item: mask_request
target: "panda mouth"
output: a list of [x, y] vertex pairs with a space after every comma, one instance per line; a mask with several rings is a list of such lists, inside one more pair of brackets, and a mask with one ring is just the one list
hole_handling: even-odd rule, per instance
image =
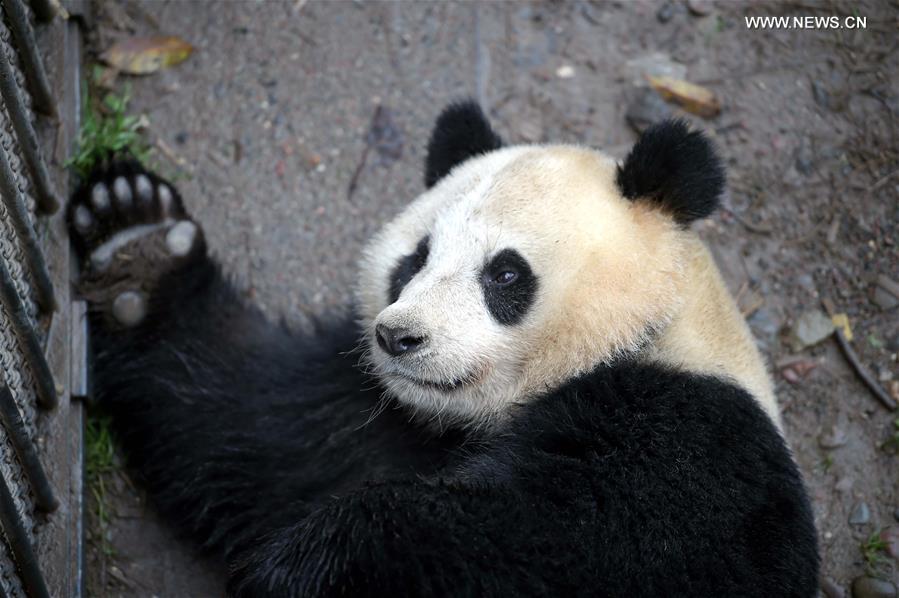
[[466, 385], [474, 382], [471, 376], [467, 376], [448, 382], [438, 382], [426, 380], [403, 374], [393, 374], [404, 380], [423, 387], [437, 390], [448, 393], [459, 389]]
[[388, 375], [413, 384], [417, 386], [446, 393], [451, 393], [460, 389], [478, 384], [484, 379], [490, 369], [487, 365], [483, 365], [449, 381], [438, 381], [428, 380], [396, 370], [388, 373]]

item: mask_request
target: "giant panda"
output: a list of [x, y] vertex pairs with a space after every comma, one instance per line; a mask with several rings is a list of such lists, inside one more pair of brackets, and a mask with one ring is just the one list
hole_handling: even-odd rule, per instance
[[803, 482], [784, 439], [772, 387], [759, 353], [709, 254], [688, 224], [713, 212], [725, 185], [723, 168], [708, 138], [675, 120], [647, 129], [621, 164], [591, 148], [566, 145], [505, 145], [475, 102], [452, 104], [439, 116], [427, 146], [425, 191], [384, 227], [361, 256], [351, 315], [323, 319], [311, 333], [273, 324], [243, 298], [207, 251], [204, 235], [172, 184], [129, 160], [114, 160], [98, 168], [72, 197], [68, 210], [71, 236], [84, 266], [79, 288], [91, 305], [96, 399], [113, 417], [115, 433], [159, 511], [176, 527], [227, 561], [230, 596], [310, 596], [815, 596], [819, 563], [813, 519]]

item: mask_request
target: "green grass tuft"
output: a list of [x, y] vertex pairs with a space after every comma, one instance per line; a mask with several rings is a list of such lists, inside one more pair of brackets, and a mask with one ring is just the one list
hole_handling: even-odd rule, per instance
[[[127, 152], [142, 163], [146, 163], [151, 149], [140, 131], [142, 124], [140, 117], [126, 114], [130, 98], [130, 90], [126, 87], [120, 94], [109, 92], [99, 102], [90, 98], [90, 85], [84, 80], [82, 96], [83, 106], [82, 122], [77, 141], [77, 149], [65, 165], [72, 168], [79, 177], [86, 178], [94, 167], [115, 154]], [[95, 71], [94, 81], [99, 78]]]
[[899, 453], [899, 418], [893, 419], [893, 428], [891, 436], [888, 439], [881, 443], [880, 448], [893, 454]]
[[108, 476], [118, 470], [115, 455], [115, 446], [111, 430], [111, 422], [109, 416], [100, 416], [88, 414], [85, 432], [85, 466], [88, 489], [93, 499], [95, 509], [94, 513], [99, 524], [100, 546], [104, 553], [111, 556], [114, 552], [107, 539], [107, 527], [112, 515], [109, 507], [106, 483]]
[[882, 530], [879, 530], [872, 533], [867, 540], [859, 546], [866, 564], [866, 569], [868, 574], [875, 577], [881, 576], [883, 571], [884, 565], [888, 564], [889, 560], [885, 553], [887, 545], [880, 537]]

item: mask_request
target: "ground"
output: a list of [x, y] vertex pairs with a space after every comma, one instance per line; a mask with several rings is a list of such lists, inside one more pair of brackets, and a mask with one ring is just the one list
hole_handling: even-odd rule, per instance
[[[896, 564], [870, 544], [871, 567], [859, 546], [875, 532], [897, 523], [899, 499], [896, 414], [882, 407], [850, 367], [832, 337], [811, 347], [790, 347], [789, 333], [802, 313], [819, 309], [825, 295], [850, 319], [855, 352], [888, 393], [897, 372], [899, 316], [882, 289], [874, 296], [877, 275], [899, 281], [899, 134], [899, 62], [896, 8], [886, 3], [821, 3], [651, 2], [410, 3], [300, 2], [277, 3], [149, 2], [107, 3], [99, 8], [91, 42], [97, 51], [132, 33], [179, 35], [197, 48], [185, 63], [150, 76], [130, 79], [134, 111], [149, 117], [148, 133], [163, 171], [176, 173], [188, 207], [205, 226], [211, 248], [251, 296], [271, 314], [303, 327], [307, 314], [340, 308], [348, 303], [356, 256], [365, 239], [423, 189], [423, 157], [429, 128], [443, 104], [470, 95], [482, 102], [503, 137], [512, 142], [557, 141], [590, 144], [622, 156], [637, 137], [625, 116], [645, 84], [641, 64], [667, 65], [682, 77], [711, 89], [721, 101], [721, 116], [689, 119], [714, 137], [729, 166], [729, 190], [723, 210], [700, 226], [771, 365], [785, 422], [785, 430], [811, 491], [821, 541], [826, 593], [836, 596], [867, 570], [897, 582]], [[103, 543], [94, 518], [88, 560], [88, 590], [92, 596], [221, 596], [222, 566], [175, 539], [176, 532], [159, 523], [126, 472], [110, 475], [110, 518]], [[866, 16], [865, 30], [749, 30], [745, 15]]]

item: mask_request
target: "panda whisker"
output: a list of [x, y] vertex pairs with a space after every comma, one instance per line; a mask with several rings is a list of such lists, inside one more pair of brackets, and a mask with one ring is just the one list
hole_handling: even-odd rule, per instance
[[380, 393], [379, 397], [375, 405], [370, 410], [369, 416], [364, 423], [353, 430], [358, 431], [368, 426], [380, 415], [385, 411], [390, 402], [390, 399], [385, 390], [385, 392]]

